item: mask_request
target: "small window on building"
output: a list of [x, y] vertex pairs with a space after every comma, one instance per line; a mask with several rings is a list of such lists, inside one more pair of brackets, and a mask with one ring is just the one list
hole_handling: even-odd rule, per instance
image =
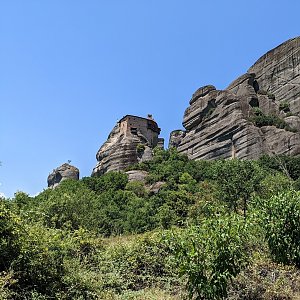
[[137, 128], [135, 127], [131, 127], [130, 130], [132, 134], [137, 134]]

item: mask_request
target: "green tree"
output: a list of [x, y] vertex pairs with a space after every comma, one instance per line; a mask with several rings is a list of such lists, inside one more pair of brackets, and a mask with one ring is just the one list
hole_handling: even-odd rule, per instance
[[115, 172], [111, 171], [103, 175], [94, 177], [83, 177], [82, 181], [88, 188], [96, 192], [97, 193], [99, 193], [110, 190], [117, 190], [124, 189], [126, 185], [128, 182], [128, 175], [122, 172]]
[[15, 257], [19, 254], [21, 246], [19, 241], [22, 229], [21, 221], [19, 217], [11, 212], [5, 202], [5, 201], [0, 199], [0, 272], [9, 270], [11, 264]]
[[300, 200], [300, 191], [286, 191], [286, 192], [275, 195], [268, 199], [262, 201], [260, 205], [262, 212], [261, 216], [265, 233], [265, 238], [268, 243], [270, 251], [275, 261], [286, 264], [294, 264], [300, 267]]
[[247, 253], [247, 235], [248, 225], [243, 218], [235, 214], [221, 217], [214, 219], [206, 219], [198, 226], [191, 226], [184, 230], [175, 232], [169, 239], [171, 249], [174, 251], [180, 274], [187, 277], [187, 287], [190, 299], [204, 300], [217, 299], [222, 299], [227, 297], [227, 291], [228, 281], [237, 276], [246, 264], [249, 253]]
[[247, 207], [252, 194], [254, 192], [258, 189], [260, 180], [264, 177], [262, 170], [256, 162], [245, 160], [243, 161], [235, 159], [233, 160], [222, 160], [216, 161], [211, 170], [213, 178], [218, 186], [220, 199], [226, 202], [230, 208], [237, 212], [240, 207], [243, 211], [244, 217], [246, 217]]

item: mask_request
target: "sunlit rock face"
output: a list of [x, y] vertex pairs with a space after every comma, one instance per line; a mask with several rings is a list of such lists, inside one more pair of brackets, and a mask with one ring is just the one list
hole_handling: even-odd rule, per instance
[[261, 57], [253, 66], [249, 68], [248, 73], [255, 73], [255, 79], [257, 83], [257, 89], [262, 90], [275, 95], [276, 102], [287, 101], [290, 105], [290, 111], [295, 114], [300, 114], [300, 37], [297, 38], [291, 39], [271, 50]]
[[53, 170], [53, 172], [49, 175], [47, 180], [49, 189], [50, 188], [54, 188], [59, 185], [59, 184], [62, 180], [69, 179], [79, 180], [79, 169], [67, 163], [64, 163], [59, 167]]
[[96, 154], [96, 158], [98, 162], [92, 173], [92, 176], [104, 174], [109, 171], [118, 171], [123, 170], [136, 163], [149, 160], [152, 158], [152, 151], [156, 146], [163, 147], [163, 139], [159, 138], [160, 130], [157, 124], [153, 119], [151, 115], [148, 115], [148, 118], [144, 118], [130, 115], [126, 115], [118, 122], [109, 135], [107, 140], [101, 147]]
[[[180, 153], [187, 154], [190, 159], [208, 159], [229, 158], [252, 159], [258, 158], [263, 154], [285, 154], [294, 156], [300, 154], [300, 120], [299, 116], [300, 110], [300, 37], [287, 41], [264, 55], [249, 69], [247, 73], [234, 80], [225, 90], [218, 90], [212, 85], [201, 87], [194, 93], [184, 114], [183, 123], [185, 131], [172, 131], [170, 138], [170, 146], [177, 148]], [[281, 129], [274, 126], [257, 126], [252, 118], [259, 113], [266, 115], [275, 115], [288, 125]]]

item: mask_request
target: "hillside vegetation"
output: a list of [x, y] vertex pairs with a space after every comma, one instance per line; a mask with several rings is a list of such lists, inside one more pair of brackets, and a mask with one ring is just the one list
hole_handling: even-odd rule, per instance
[[[281, 156], [271, 157], [265, 156], [257, 161], [222, 160], [210, 161], [190, 161], [174, 149], [166, 150], [155, 149], [154, 159], [131, 167], [149, 172], [146, 182], [129, 182], [126, 173], [111, 172], [99, 177], [87, 177], [78, 181], [66, 180], [53, 190], [47, 189], [34, 198], [22, 192], [16, 192], [14, 199], [0, 200], [0, 299], [175, 299], [300, 299], [300, 159]], [[150, 192], [148, 186], [157, 182], [164, 182], [158, 192]]]

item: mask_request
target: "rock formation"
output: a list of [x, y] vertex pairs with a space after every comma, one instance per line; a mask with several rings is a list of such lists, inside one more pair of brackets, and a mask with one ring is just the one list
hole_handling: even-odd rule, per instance
[[145, 180], [148, 175], [148, 172], [141, 170], [132, 170], [125, 172], [128, 176], [128, 182], [139, 181], [145, 183]]
[[47, 180], [49, 189], [50, 188], [54, 188], [63, 180], [67, 179], [71, 179], [78, 180], [79, 178], [79, 169], [67, 163], [64, 163], [59, 167], [53, 170], [53, 172], [49, 175]]
[[264, 55], [243, 75], [230, 84], [225, 90], [218, 90], [212, 85], [205, 86], [199, 89], [194, 93], [184, 114], [183, 125], [186, 131], [178, 130], [171, 133], [169, 146], [176, 147], [179, 152], [187, 154], [190, 159], [205, 159], [228, 158], [254, 159], [264, 154], [279, 154], [296, 155], [300, 154], [300, 66], [300, 37], [287, 41]]
[[144, 118], [130, 115], [126, 115], [118, 122], [109, 135], [108, 139], [101, 147], [97, 153], [96, 157], [98, 162], [92, 173], [92, 176], [103, 174], [108, 171], [116, 171], [123, 170], [132, 164], [148, 160], [152, 158], [152, 149], [157, 146], [163, 147], [163, 139], [159, 138], [160, 130], [157, 124], [153, 119], [151, 115], [148, 115], [148, 118]]
[[132, 170], [124, 172], [128, 175], [128, 182], [132, 182], [136, 181], [141, 182], [144, 184], [147, 191], [152, 194], [157, 194], [166, 184], [166, 183], [161, 181], [155, 182], [152, 184], [147, 184], [146, 179], [149, 174], [148, 172], [141, 170]]
[[298, 115], [300, 112], [300, 37], [289, 40], [263, 55], [253, 66], [249, 68], [248, 73], [255, 73], [255, 78], [257, 82], [257, 89], [262, 90], [275, 95], [276, 101], [278, 104], [282, 101], [287, 101], [290, 105], [290, 109], [292, 113]]

